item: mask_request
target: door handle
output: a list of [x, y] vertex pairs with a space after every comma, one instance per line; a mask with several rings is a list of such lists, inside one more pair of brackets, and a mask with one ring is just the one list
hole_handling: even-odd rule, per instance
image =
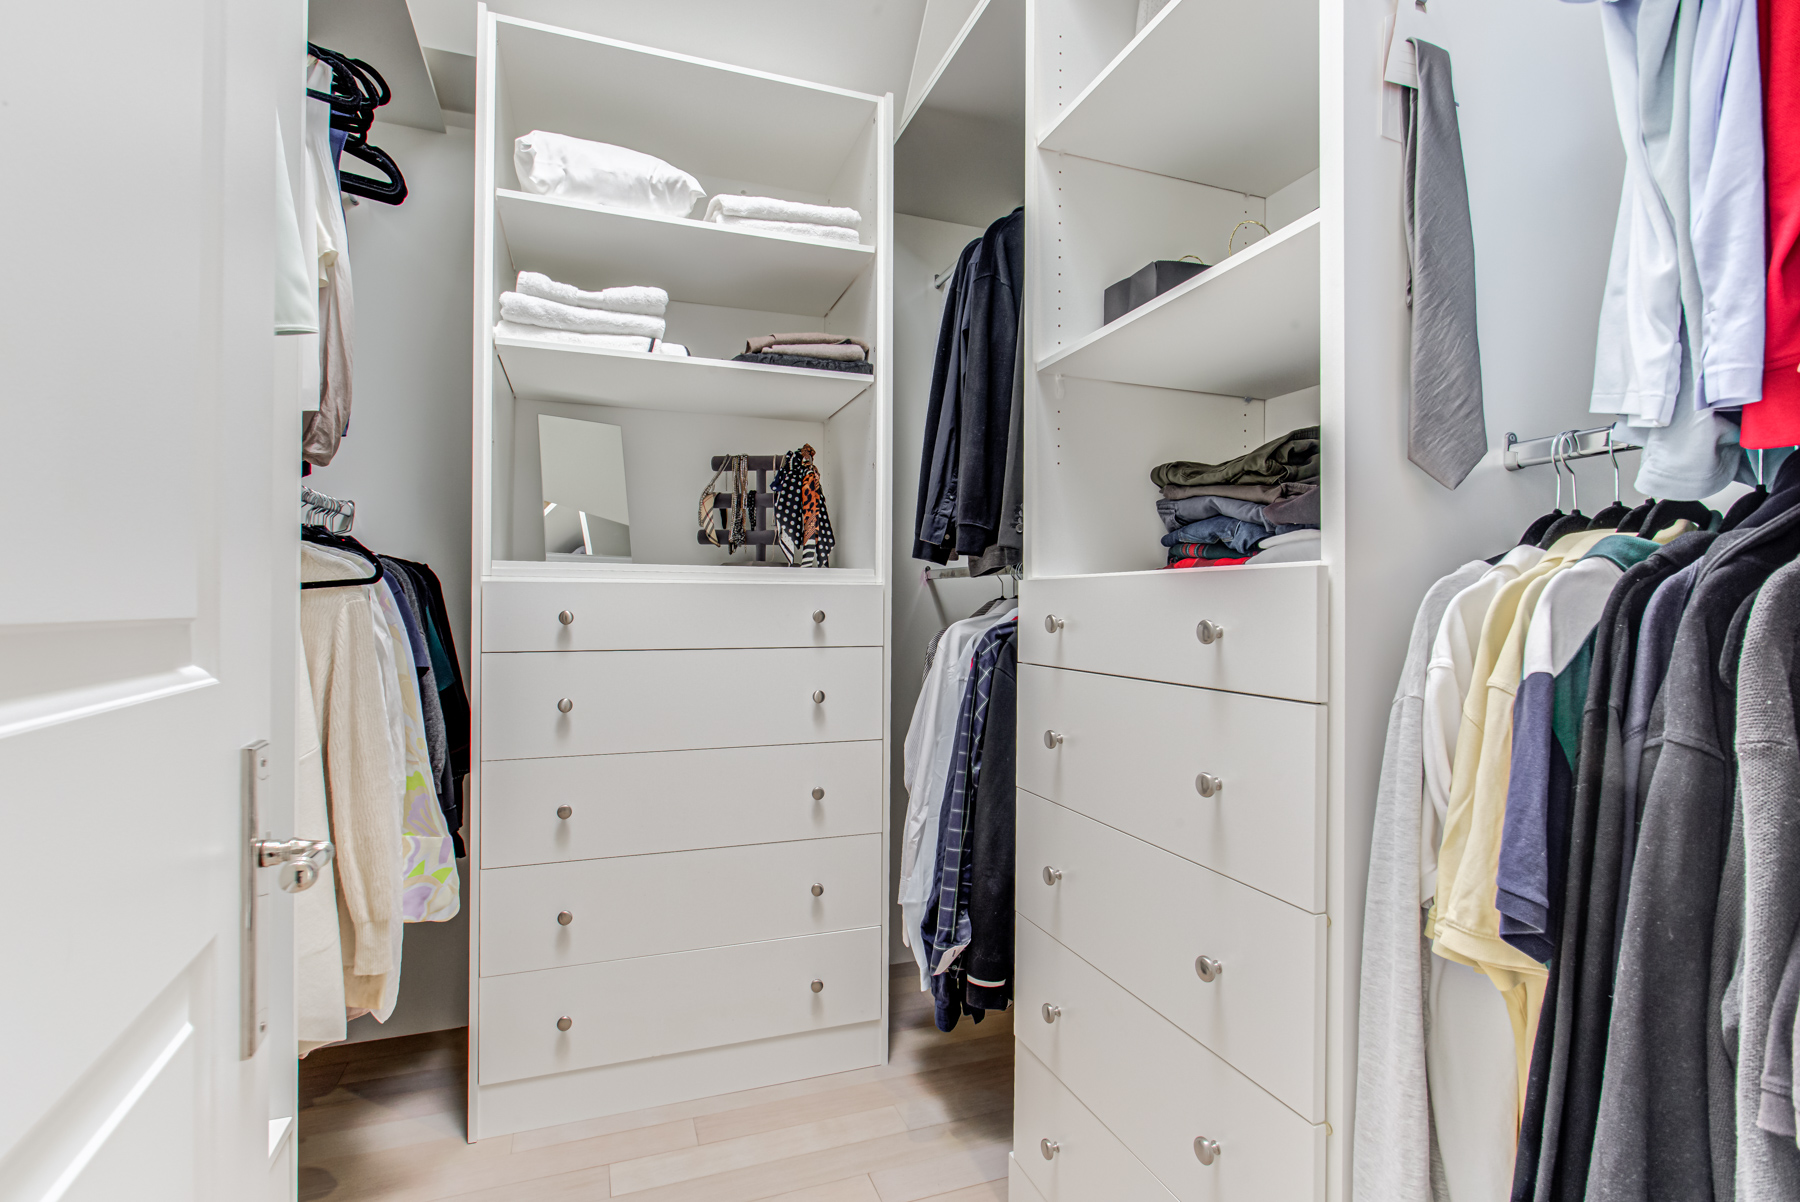
[[298, 893], [311, 887], [334, 858], [334, 844], [328, 840], [308, 840], [295, 838], [283, 841], [256, 839], [252, 843], [257, 867], [281, 867], [280, 886], [285, 892]]

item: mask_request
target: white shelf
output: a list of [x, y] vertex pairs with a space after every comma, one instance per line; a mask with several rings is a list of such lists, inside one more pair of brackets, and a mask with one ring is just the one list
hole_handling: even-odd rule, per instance
[[676, 301], [774, 312], [823, 315], [875, 259], [875, 247], [842, 245], [703, 222], [609, 209], [506, 189], [496, 190], [496, 213], [515, 269], [539, 271], [560, 281], [591, 289], [630, 284], [662, 286]]
[[514, 337], [495, 337], [495, 348], [514, 394], [519, 397], [621, 407], [822, 422], [874, 384], [874, 375], [795, 368], [712, 359], [581, 347]]
[[740, 182], [762, 181], [809, 193], [829, 194], [847, 162], [871, 133], [880, 102], [878, 97], [514, 18], [495, 16], [504, 118], [499, 133], [509, 159], [512, 138], [536, 128], [627, 146], [664, 159], [684, 170]]
[[1315, 211], [1128, 314], [1038, 362], [1037, 369], [1077, 377], [1222, 395], [1264, 398], [1283, 395], [1320, 382], [1320, 332], [1319, 213]]
[[1314, 170], [1319, 164], [1318, 0], [1260, 0], [1250, 5], [1222, 0], [1176, 0], [1146, 26], [1037, 139], [1043, 148], [1264, 197]]

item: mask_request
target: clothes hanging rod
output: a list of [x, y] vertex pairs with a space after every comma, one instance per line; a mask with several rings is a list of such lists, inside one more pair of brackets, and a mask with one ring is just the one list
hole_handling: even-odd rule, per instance
[[1522, 439], [1508, 431], [1503, 457], [1504, 467], [1511, 472], [1528, 467], [1606, 455], [1612, 453], [1643, 449], [1639, 443], [1609, 440], [1608, 435], [1614, 431], [1614, 426], [1600, 426], [1590, 429], [1565, 431], [1558, 434], [1530, 439]]
[[955, 273], [955, 263], [934, 275], [932, 281], [932, 288], [941, 291], [946, 285]]
[[355, 501], [341, 500], [321, 493], [302, 483], [300, 499], [303, 509], [319, 514], [327, 514], [343, 519], [341, 523], [332, 523], [329, 528], [335, 533], [348, 534], [353, 528], [356, 506]]
[[[971, 576], [970, 568], [965, 564], [954, 566], [924, 568], [921, 578], [922, 583], [929, 583], [937, 580], [967, 578]], [[1009, 566], [989, 575], [996, 578], [1022, 578], [1018, 567]]]

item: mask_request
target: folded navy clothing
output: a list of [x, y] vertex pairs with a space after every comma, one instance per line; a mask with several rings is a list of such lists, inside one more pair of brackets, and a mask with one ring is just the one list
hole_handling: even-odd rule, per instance
[[1186, 543], [1219, 543], [1245, 554], [1264, 538], [1306, 528], [1300, 525], [1282, 525], [1270, 526], [1219, 515], [1183, 525], [1162, 538], [1162, 545], [1169, 546]]
[[874, 366], [871, 362], [826, 359], [809, 356], [789, 355], [764, 352], [734, 355], [733, 361], [863, 374], [873, 374]]

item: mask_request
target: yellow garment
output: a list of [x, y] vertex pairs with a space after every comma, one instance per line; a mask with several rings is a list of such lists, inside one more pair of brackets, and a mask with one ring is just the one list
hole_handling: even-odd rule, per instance
[[1499, 916], [1495, 903], [1499, 852], [1510, 772], [1513, 697], [1519, 685], [1524, 642], [1536, 601], [1554, 573], [1573, 563], [1613, 530], [1575, 533], [1558, 540], [1537, 564], [1501, 589], [1484, 620], [1454, 758], [1451, 793], [1429, 930], [1437, 955], [1484, 971], [1504, 995], [1513, 1022], [1519, 1075], [1519, 1098], [1523, 1100], [1547, 969], [1498, 938]]

